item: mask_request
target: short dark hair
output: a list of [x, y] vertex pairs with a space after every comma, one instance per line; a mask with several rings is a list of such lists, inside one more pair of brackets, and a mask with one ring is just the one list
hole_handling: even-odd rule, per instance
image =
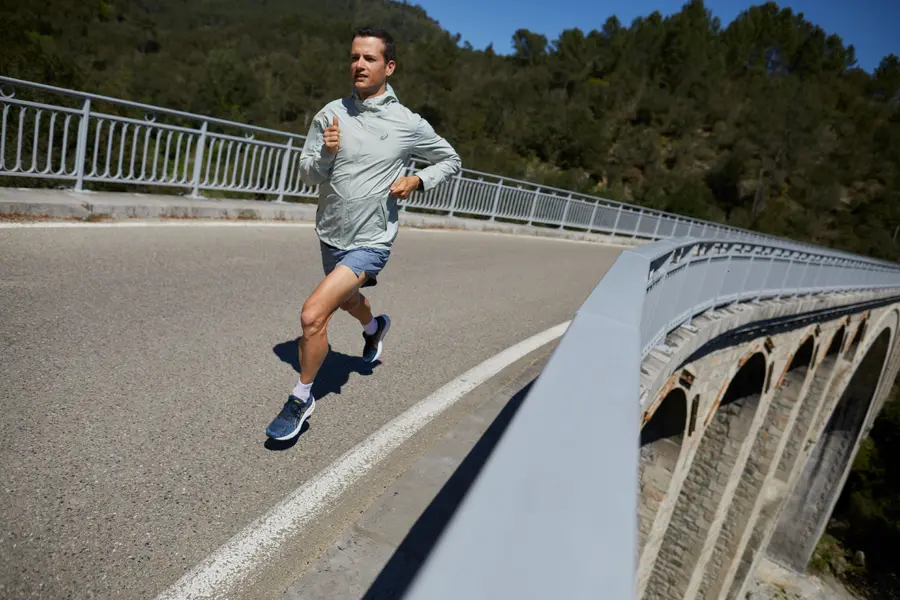
[[360, 27], [355, 30], [351, 39], [351, 42], [358, 37], [375, 37], [384, 41], [384, 50], [383, 54], [385, 62], [396, 61], [395, 47], [394, 40], [390, 33], [384, 29], [375, 27]]

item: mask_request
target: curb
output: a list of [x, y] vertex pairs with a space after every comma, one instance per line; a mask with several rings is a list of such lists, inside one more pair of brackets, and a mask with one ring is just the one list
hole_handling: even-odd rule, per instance
[[[316, 205], [312, 199], [308, 202], [279, 202], [252, 200], [195, 199], [183, 196], [112, 192], [75, 192], [71, 190], [30, 188], [0, 188], [0, 218], [7, 220], [74, 220], [91, 222], [133, 219], [179, 219], [302, 222], [315, 222]], [[554, 229], [518, 224], [421, 213], [401, 210], [399, 214], [399, 225], [412, 228], [477, 231], [589, 242], [618, 247], [636, 247], [645, 241], [628, 238], [562, 229]]]

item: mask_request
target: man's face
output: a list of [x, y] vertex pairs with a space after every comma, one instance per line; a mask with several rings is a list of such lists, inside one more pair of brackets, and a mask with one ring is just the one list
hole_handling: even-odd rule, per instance
[[353, 40], [351, 48], [351, 77], [354, 87], [359, 91], [365, 93], [373, 93], [378, 91], [385, 82], [387, 77], [393, 73], [395, 66], [395, 61], [385, 62], [384, 55], [384, 43], [381, 39], [373, 37], [358, 37]]

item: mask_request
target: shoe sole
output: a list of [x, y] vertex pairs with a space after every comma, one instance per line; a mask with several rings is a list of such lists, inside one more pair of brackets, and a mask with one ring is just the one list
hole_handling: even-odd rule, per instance
[[298, 434], [302, 427], [304, 423], [309, 417], [313, 413], [315, 406], [315, 401], [314, 399], [311, 405], [303, 414], [300, 419], [298, 424], [294, 430], [290, 433], [284, 436], [271, 438], [277, 441], [283, 441], [288, 440], [294, 437]]
[[385, 315], [384, 317], [386, 322], [386, 324], [383, 332], [381, 338], [378, 343], [376, 354], [372, 359], [367, 362], [371, 363], [377, 361], [383, 353], [383, 341], [389, 331], [391, 324], [390, 318]]

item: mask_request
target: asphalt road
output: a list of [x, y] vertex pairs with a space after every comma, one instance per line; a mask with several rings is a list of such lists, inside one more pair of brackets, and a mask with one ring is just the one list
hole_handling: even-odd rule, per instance
[[0, 518], [0, 598], [153, 598], [247, 524], [384, 423], [469, 368], [529, 336], [570, 318], [620, 251], [592, 244], [466, 232], [402, 230], [380, 284], [367, 292], [378, 312], [387, 311], [393, 321], [382, 363], [371, 369], [357, 358], [362, 349], [361, 327], [345, 313], [334, 318], [329, 335], [333, 350], [314, 389], [319, 402], [310, 427], [290, 449], [277, 452], [266, 448], [264, 430], [296, 381], [296, 341], [301, 303], [322, 276], [317, 244], [312, 228], [204, 227], [0, 229], [0, 408]]

